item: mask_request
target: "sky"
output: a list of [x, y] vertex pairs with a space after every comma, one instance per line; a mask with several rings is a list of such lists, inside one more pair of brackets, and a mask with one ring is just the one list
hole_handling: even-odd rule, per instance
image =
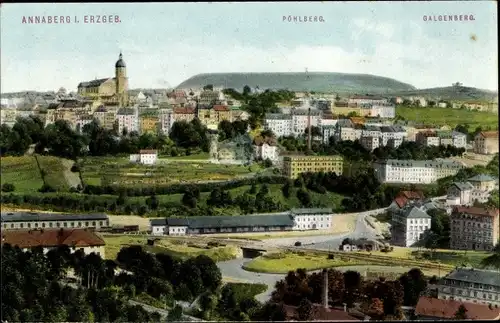
[[[128, 3], [2, 4], [0, 11], [0, 84], [2, 93], [27, 90], [42, 91], [56, 91], [61, 87], [75, 92], [79, 82], [114, 76], [114, 65], [121, 50], [126, 63], [130, 88], [159, 88], [174, 87], [190, 77], [202, 73], [255, 72], [331, 72], [370, 74], [393, 78], [420, 88], [448, 86], [457, 81], [469, 86], [493, 90], [498, 89], [497, 3], [492, 1], [378, 2], [253, 3]], [[23, 16], [70, 16], [70, 24], [23, 24]], [[105, 24], [84, 24], [84, 15], [118, 15], [121, 23]], [[427, 17], [441, 15], [473, 15], [475, 21], [430, 21]], [[310, 22], [288, 21], [288, 16], [315, 16], [324, 21]]]

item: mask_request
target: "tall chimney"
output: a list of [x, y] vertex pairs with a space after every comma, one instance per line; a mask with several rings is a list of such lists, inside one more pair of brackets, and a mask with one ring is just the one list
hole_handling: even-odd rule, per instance
[[323, 305], [325, 309], [327, 309], [329, 308], [328, 295], [328, 271], [329, 270], [325, 269], [323, 271]]
[[308, 132], [308, 139], [307, 137], [308, 143], [307, 141], [308, 147], [308, 151], [311, 151], [311, 133], [312, 135], [311, 126], [311, 109], [309, 106], [308, 111], [308, 118], [307, 122]]

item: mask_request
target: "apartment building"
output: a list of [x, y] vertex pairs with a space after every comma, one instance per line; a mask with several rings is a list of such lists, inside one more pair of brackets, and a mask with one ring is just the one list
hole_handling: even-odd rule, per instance
[[457, 267], [441, 279], [438, 284], [438, 299], [460, 301], [470, 303], [486, 304], [498, 310], [500, 303], [500, 275], [498, 271], [487, 270], [472, 268]]
[[297, 136], [303, 136], [306, 130], [309, 123], [309, 117], [311, 126], [320, 127], [321, 123], [322, 114], [320, 110], [315, 110], [311, 109], [310, 111], [306, 109], [295, 109], [291, 111], [292, 119], [292, 127], [291, 131], [292, 135]]
[[323, 144], [328, 145], [330, 142], [330, 138], [334, 137], [336, 132], [337, 126], [335, 125], [326, 125], [328, 126], [323, 126], [321, 127], [323, 142]]
[[358, 95], [351, 97], [348, 99], [348, 103], [351, 104], [363, 105], [364, 104], [374, 104], [383, 105], [388, 104], [388, 100], [385, 98], [375, 96], [365, 95], [367, 96]]
[[372, 151], [375, 149], [380, 147], [380, 137], [378, 136], [362, 136], [360, 140], [361, 145], [366, 149], [370, 151]]
[[279, 163], [279, 150], [275, 138], [271, 138], [269, 137], [265, 138], [259, 137], [255, 137], [253, 141], [253, 145], [256, 159], [259, 160], [264, 160], [268, 159], [272, 161], [273, 165]]
[[474, 149], [473, 149], [475, 153], [487, 155], [491, 154], [495, 154], [499, 152], [499, 142], [498, 137], [499, 139], [498, 131], [488, 131], [486, 132], [481, 132], [476, 135], [474, 139]]
[[447, 191], [447, 195], [446, 204], [450, 206], [455, 206], [460, 205], [465, 206], [469, 206], [473, 205], [476, 200], [480, 203], [484, 203], [487, 202], [490, 195], [488, 191], [476, 189], [470, 182], [455, 182], [450, 185]]
[[292, 156], [287, 156], [283, 157], [283, 174], [288, 177], [293, 179], [298, 177], [301, 173], [314, 172], [334, 172], [340, 176], [343, 172], [343, 157], [334, 155], [332, 156], [315, 156], [297, 155]]
[[134, 108], [120, 108], [117, 113], [118, 127], [118, 134], [122, 134], [125, 129], [128, 133], [133, 132], [139, 132], [139, 120], [138, 109]]
[[173, 116], [174, 122], [178, 121], [182, 121], [191, 122], [196, 116], [195, 110], [196, 109], [192, 108], [182, 107], [184, 108], [174, 108], [173, 111]]
[[384, 119], [391, 119], [395, 118], [395, 106], [391, 104], [385, 103], [387, 104], [374, 103], [370, 105], [370, 108], [368, 116], [372, 117], [376, 117]]
[[415, 136], [415, 141], [420, 144], [426, 146], [439, 146], [440, 144], [440, 139], [436, 132], [434, 131], [421, 131], [423, 132], [418, 132]]
[[457, 250], [492, 250], [499, 241], [500, 237], [499, 218], [499, 209], [492, 209], [477, 207], [468, 207], [460, 206], [454, 208], [450, 217], [450, 248]]
[[393, 125], [391, 126], [382, 126], [380, 127], [381, 135], [381, 145], [386, 146], [387, 146], [389, 141], [392, 139], [393, 142], [397, 143], [401, 143], [406, 140], [407, 136], [407, 133], [404, 128], [398, 125]]
[[269, 113], [265, 115], [264, 128], [267, 130], [271, 130], [277, 137], [288, 136], [292, 135], [292, 117], [290, 114], [274, 113]]
[[172, 109], [161, 109], [159, 112], [159, 126], [160, 130], [163, 134], [168, 135], [172, 126], [174, 122], [174, 114]]
[[15, 109], [13, 108], [6, 108], [2, 107], [0, 110], [0, 124], [5, 124], [10, 127], [13, 127], [16, 122], [17, 113]]
[[75, 127], [76, 131], [80, 133], [82, 132], [85, 125], [92, 123], [94, 121], [94, 117], [92, 115], [88, 115], [87, 114], [83, 115], [78, 115], [75, 123]]
[[131, 154], [130, 157], [130, 162], [139, 163], [146, 165], [152, 165], [156, 164], [158, 157], [158, 151], [156, 150], [147, 149], [145, 150], [141, 150], [140, 149], [139, 154]]
[[398, 246], [408, 247], [412, 247], [423, 238], [426, 231], [431, 229], [431, 217], [426, 212], [424, 207], [415, 205], [411, 203], [400, 209], [393, 209], [391, 223], [391, 244]]
[[100, 126], [104, 128], [109, 130], [113, 129], [115, 122], [117, 119], [117, 113], [116, 109], [111, 109], [106, 107], [102, 105], [95, 110], [93, 114], [94, 119], [98, 122]]
[[476, 189], [490, 192], [498, 188], [498, 183], [497, 179], [485, 174], [479, 174], [475, 176], [468, 179], [468, 183], [469, 181], [474, 187]]
[[351, 141], [360, 140], [362, 136], [362, 133], [363, 129], [358, 127], [351, 126], [347, 126], [337, 125], [337, 130], [334, 137], [336, 141], [346, 141], [350, 140]]
[[374, 167], [378, 180], [382, 183], [396, 183], [419, 184], [427, 184], [434, 183], [437, 179], [449, 176], [454, 175], [465, 166], [463, 164], [456, 161], [443, 159], [429, 160], [399, 160], [389, 159], [375, 162]]

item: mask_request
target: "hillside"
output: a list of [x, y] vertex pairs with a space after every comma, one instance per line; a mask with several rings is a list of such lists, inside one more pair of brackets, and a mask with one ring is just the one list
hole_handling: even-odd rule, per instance
[[246, 85], [253, 88], [257, 86], [261, 89], [286, 89], [294, 91], [307, 91], [327, 92], [369, 94], [380, 94], [390, 92], [415, 90], [414, 86], [389, 78], [365, 74], [355, 74], [320, 72], [311, 72], [306, 74], [304, 73], [218, 73], [198, 74], [181, 83], [177, 88], [180, 89], [200, 88], [206, 85], [211, 84], [217, 87], [232, 88], [240, 90]]
[[463, 101], [469, 100], [488, 101], [498, 101], [498, 92], [480, 89], [472, 87], [456, 86], [451, 86], [447, 87], [442, 87], [423, 89], [419, 89], [403, 91], [395, 91], [390, 94], [397, 96], [415, 96], [432, 97], [438, 99], [446, 100]]

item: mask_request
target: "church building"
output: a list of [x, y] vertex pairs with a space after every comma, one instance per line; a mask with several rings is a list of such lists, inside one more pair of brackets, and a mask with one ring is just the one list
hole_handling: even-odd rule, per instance
[[115, 65], [115, 77], [111, 78], [96, 79], [92, 81], [82, 82], [78, 85], [78, 94], [84, 97], [94, 100], [99, 100], [105, 103], [117, 103], [120, 107], [125, 107], [129, 104], [128, 91], [128, 80], [126, 72], [126, 65], [123, 59], [122, 53], [120, 52], [119, 58]]

